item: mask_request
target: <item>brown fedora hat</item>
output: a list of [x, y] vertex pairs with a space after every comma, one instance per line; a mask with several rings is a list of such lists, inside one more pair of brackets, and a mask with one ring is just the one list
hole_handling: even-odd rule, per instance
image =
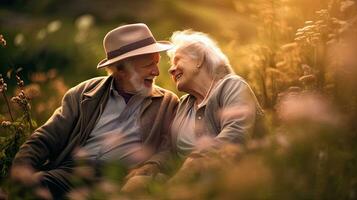
[[146, 24], [140, 23], [132, 24], [120, 26], [109, 32], [107, 34], [104, 38], [103, 43], [104, 49], [106, 53], [107, 58], [103, 60], [98, 63], [97, 68], [101, 68], [129, 57], [145, 54], [158, 52], [165, 51], [171, 48], [172, 44], [167, 41], [156, 41], [154, 37], [149, 29]]

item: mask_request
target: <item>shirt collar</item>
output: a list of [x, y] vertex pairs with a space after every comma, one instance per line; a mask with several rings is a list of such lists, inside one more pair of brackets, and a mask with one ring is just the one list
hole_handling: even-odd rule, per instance
[[110, 95], [119, 96], [119, 94], [115, 88], [115, 84], [114, 86], [115, 83], [114, 78], [113, 78], [110, 84], [109, 93]]

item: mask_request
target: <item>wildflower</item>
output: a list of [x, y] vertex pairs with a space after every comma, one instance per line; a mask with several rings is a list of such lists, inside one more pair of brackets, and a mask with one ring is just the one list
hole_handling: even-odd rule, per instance
[[5, 128], [10, 126], [13, 124], [9, 121], [2, 121], [1, 123], [1, 127]]
[[50, 22], [47, 27], [47, 29], [48, 33], [52, 33], [57, 31], [61, 28], [62, 24], [63, 23], [59, 20], [55, 20], [55, 21]]
[[85, 200], [89, 198], [90, 192], [89, 188], [85, 187], [80, 187], [82, 188], [77, 188], [71, 191], [70, 192], [68, 195], [69, 199], [76, 200]]
[[312, 25], [313, 23], [313, 21], [305, 21], [305, 24], [308, 25]]
[[328, 41], [327, 40], [326, 45], [332, 45], [338, 42], [337, 41], [336, 39], [332, 39]]
[[8, 199], [7, 195], [0, 187], [0, 199]]
[[47, 188], [41, 187], [36, 189], [34, 190], [36, 191], [34, 191], [37, 196], [38, 197], [45, 200], [48, 199], [48, 200], [53, 199], [51, 194], [49, 190]]
[[309, 25], [304, 27], [303, 26], [302, 30], [307, 32], [314, 28], [316, 26], [314, 25]]
[[7, 84], [5, 83], [3, 78], [1, 74], [0, 75], [0, 92], [2, 93], [6, 91], [7, 89]]
[[3, 35], [0, 34], [0, 42], [2, 46], [6, 46], [6, 41], [3, 36]]
[[286, 65], [286, 61], [280, 61], [276, 63], [276, 67], [279, 68], [280, 68]]
[[297, 37], [293, 40], [297, 41], [301, 41], [307, 38], [305, 37], [307, 36], [299, 36], [301, 37]]
[[60, 95], [66, 94], [65, 93], [68, 89], [68, 88], [65, 84], [63, 79], [61, 78], [59, 78], [54, 80], [50, 83], [52, 83], [52, 87], [53, 87], [55, 91], [58, 91], [56, 92]]
[[25, 94], [23, 90], [21, 90], [21, 92], [16, 96], [11, 98], [11, 100], [12, 102], [17, 104], [19, 106], [24, 110], [27, 112], [29, 109], [30, 111], [30, 105], [28, 101], [28, 99]]
[[249, 140], [246, 145], [246, 147], [250, 152], [253, 151], [254, 151], [266, 148], [266, 147], [270, 146], [270, 140], [266, 139], [268, 138], [262, 138], [264, 139], [259, 139]]
[[306, 75], [312, 74], [312, 69], [309, 65], [305, 64], [301, 64], [303, 65], [301, 66], [303, 71], [303, 74]]
[[296, 46], [297, 48], [297, 43], [293, 42], [294, 43], [289, 43], [282, 46], [281, 47], [282, 50], [286, 51], [294, 49]]
[[288, 88], [288, 92], [296, 92], [297, 93], [302, 91], [303, 90], [299, 87], [293, 86]]
[[140, 150], [135, 152], [131, 155], [130, 155], [129, 159], [135, 161], [145, 160], [149, 158], [152, 154], [153, 156], [154, 151], [151, 147], [147, 146], [145, 146], [140, 149]]
[[88, 30], [94, 23], [94, 17], [92, 15], [86, 14], [87, 15], [83, 15], [78, 18], [77, 19], [75, 23], [76, 27], [80, 30]]
[[89, 155], [87, 151], [83, 148], [78, 148], [74, 150], [73, 156], [74, 156], [76, 160], [81, 160], [87, 158]]
[[271, 184], [272, 178], [272, 173], [268, 167], [267, 167], [262, 158], [255, 156], [250, 156], [244, 158], [229, 170], [224, 171], [224, 180], [220, 186], [228, 193], [232, 193], [236, 194], [238, 193], [243, 196], [245, 193], [249, 193], [251, 197], [252, 192], [257, 190], [259, 188], [265, 187]]
[[285, 135], [281, 134], [280, 134], [275, 137], [277, 144], [278, 144], [282, 147], [285, 148], [289, 147], [290, 144], [288, 139]]
[[16, 74], [17, 85], [21, 88], [25, 87], [24, 86], [24, 81], [17, 75]]
[[47, 73], [47, 77], [50, 79], [54, 79], [57, 75], [57, 70], [55, 69], [50, 69]]
[[45, 103], [42, 102], [38, 103], [38, 104], [36, 108], [36, 112], [40, 114], [41, 113], [48, 109], [49, 109], [46, 105]]
[[328, 28], [329, 27], [325, 24], [324, 24], [320, 26], [322, 30], [323, 29], [324, 30]]
[[25, 38], [23, 34], [21, 33], [20, 33], [16, 35], [14, 39], [14, 42], [15, 46], [20, 46], [24, 44], [25, 40]]
[[336, 37], [336, 34], [331, 34], [333, 33], [329, 34], [328, 33], [328, 38], [332, 38]]
[[304, 33], [299, 31], [294, 35], [298, 36], [302, 36]]
[[277, 111], [279, 118], [286, 122], [296, 122], [301, 120], [305, 120], [309, 121], [330, 124], [336, 124], [338, 121], [337, 115], [329, 103], [319, 95], [311, 93], [302, 93], [304, 94], [292, 95], [287, 95], [281, 100], [277, 106]]
[[31, 84], [24, 87], [24, 93], [27, 94], [27, 98], [29, 99], [33, 99], [39, 97], [41, 94], [41, 92], [39, 84]]
[[347, 1], [342, 1], [340, 5], [342, 5], [340, 7], [340, 11], [343, 12], [345, 11], [355, 4], [355, 2], [351, 0], [345, 0]]
[[[244, 151], [244, 150], [241, 145], [236, 144], [232, 144], [228, 143], [223, 145], [222, 146], [219, 150], [219, 156], [226, 160], [231, 159], [233, 159], [243, 155]], [[252, 142], [256, 140], [250, 140], [248, 144], [247, 145]]]
[[82, 178], [89, 180], [94, 178], [95, 176], [95, 171], [93, 167], [88, 165], [84, 165], [80, 166], [76, 166], [74, 169], [74, 174], [79, 177]]
[[88, 37], [89, 32], [88, 30], [93, 26], [94, 22], [94, 17], [91, 15], [83, 15], [76, 20], [75, 24], [78, 30], [78, 31], [74, 39], [76, 43], [82, 43], [86, 41]]
[[321, 34], [319, 33], [313, 33], [313, 37], [317, 37], [317, 38], [321, 36]]
[[41, 29], [41, 31], [40, 29], [36, 36], [38, 40], [42, 40], [46, 37], [47, 33], [45, 29]]
[[98, 187], [99, 189], [107, 194], [114, 194], [118, 192], [118, 186], [114, 183], [108, 180], [105, 180], [101, 181], [98, 185]]
[[10, 107], [7, 96], [6, 95], [7, 85], [4, 80], [2, 76], [2, 74], [0, 74], [0, 93], [2, 93], [2, 95], [6, 103], [7, 108], [12, 121], [14, 121], [14, 120]]
[[299, 32], [303, 33], [303, 28], [299, 28], [298, 30], [297, 28], [297, 32]]
[[36, 82], [42, 83], [48, 80], [47, 79], [47, 78], [45, 73], [41, 72], [36, 72], [38, 73], [33, 73], [31, 76], [31, 81]]
[[299, 82], [300, 81], [305, 84], [314, 82], [316, 79], [315, 75], [309, 74], [311, 75], [306, 75], [299, 78]]
[[199, 151], [201, 151], [213, 146], [215, 141], [214, 140], [212, 137], [208, 136], [202, 136], [198, 138], [196, 144], [195, 143], [195, 148]]

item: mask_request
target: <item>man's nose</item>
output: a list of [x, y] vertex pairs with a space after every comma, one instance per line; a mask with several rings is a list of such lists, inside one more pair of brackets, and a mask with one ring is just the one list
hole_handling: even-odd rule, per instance
[[159, 65], [155, 65], [152, 70], [151, 73], [151, 75], [158, 76], [159, 76], [160, 72], [158, 66]]

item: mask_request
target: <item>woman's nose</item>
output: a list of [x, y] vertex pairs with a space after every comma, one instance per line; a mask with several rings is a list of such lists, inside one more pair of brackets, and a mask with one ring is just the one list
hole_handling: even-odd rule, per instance
[[177, 66], [173, 65], [169, 68], [168, 73], [172, 75], [173, 75], [176, 69], [176, 67]]

